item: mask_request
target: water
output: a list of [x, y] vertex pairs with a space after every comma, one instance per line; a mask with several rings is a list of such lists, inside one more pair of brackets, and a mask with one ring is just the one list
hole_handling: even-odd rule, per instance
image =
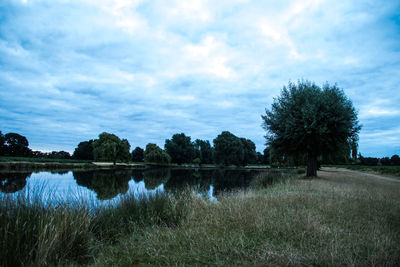
[[48, 172], [38, 172], [34, 173], [28, 172], [0, 172], [0, 189], [3, 194], [17, 194], [23, 192], [28, 192], [33, 188], [40, 188], [42, 195], [51, 197], [47, 201], [54, 199], [66, 201], [70, 201], [74, 199], [95, 201], [99, 203], [107, 203], [115, 200], [128, 193], [134, 193], [134, 195], [146, 195], [153, 194], [157, 192], [174, 192], [189, 187], [194, 190], [200, 195], [210, 199], [216, 201], [220, 193], [249, 187], [251, 180], [261, 171], [227, 170], [216, 169], [210, 170], [176, 169], [157, 168], [152, 169], [138, 170], [102, 170], [80, 171]]

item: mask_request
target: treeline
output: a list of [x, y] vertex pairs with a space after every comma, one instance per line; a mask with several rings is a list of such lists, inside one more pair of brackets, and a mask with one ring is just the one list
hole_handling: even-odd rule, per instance
[[233, 165], [240, 166], [244, 166], [250, 164], [269, 164], [269, 152], [266, 156], [256, 151], [255, 143], [248, 139], [238, 137], [228, 131], [224, 131], [213, 140], [213, 145], [207, 140], [203, 140], [197, 139], [192, 141], [190, 136], [187, 136], [183, 133], [174, 134], [171, 138], [165, 140], [164, 149], [153, 143], [147, 144], [145, 148], [137, 147], [129, 154], [130, 144], [126, 139], [121, 139], [116, 135], [108, 133], [104, 133], [100, 134], [98, 139], [80, 142], [74, 152], [72, 157], [76, 159], [104, 161], [111, 161], [115, 163], [119, 161], [125, 162], [129, 161], [138, 162], [143, 162], [159, 164], [167, 164], [171, 163], [182, 164], [188, 163], [203, 164]]
[[29, 143], [26, 137], [21, 135], [17, 133], [8, 133], [4, 135], [0, 130], [0, 155], [3, 156], [28, 157], [37, 158], [64, 159], [71, 159], [72, 157], [70, 153], [65, 151], [56, 151], [48, 152], [34, 151], [29, 148]]
[[380, 158], [370, 157], [363, 157], [360, 153], [358, 158], [360, 166], [361, 165], [374, 166], [396, 166], [400, 165], [400, 158], [397, 154], [392, 156], [391, 158], [387, 157]]

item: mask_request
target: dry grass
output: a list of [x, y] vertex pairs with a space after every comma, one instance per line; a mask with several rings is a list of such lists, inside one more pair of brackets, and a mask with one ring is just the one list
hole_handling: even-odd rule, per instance
[[146, 229], [132, 237], [125, 237], [118, 246], [107, 247], [97, 260], [96, 265], [114, 265], [123, 266], [135, 264], [142, 265], [245, 265], [249, 266], [280, 265], [352, 265], [363, 266], [368, 265], [397, 266], [400, 262], [400, 201], [399, 186], [351, 174], [328, 171], [321, 171], [319, 179], [290, 181], [270, 188], [226, 195], [216, 204], [199, 199], [193, 203], [194, 209], [193, 217], [180, 227], [172, 228], [157, 227]]

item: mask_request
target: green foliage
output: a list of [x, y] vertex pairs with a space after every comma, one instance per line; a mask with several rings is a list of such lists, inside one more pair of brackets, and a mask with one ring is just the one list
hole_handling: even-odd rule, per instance
[[131, 157], [130, 156], [130, 146], [129, 142], [125, 139], [121, 140], [118, 136], [108, 133], [104, 132], [99, 135], [99, 139], [96, 139], [93, 143], [94, 160], [98, 160], [111, 161], [115, 164], [117, 160], [125, 161], [129, 161]]
[[200, 158], [202, 164], [210, 164], [214, 162], [214, 151], [209, 141], [207, 139], [206, 141], [204, 140], [196, 139], [194, 143], [195, 149], [195, 157]]
[[390, 160], [391, 161], [391, 165], [400, 165], [400, 157], [397, 155], [393, 155]]
[[167, 153], [155, 144], [150, 143], [146, 145], [146, 148], [144, 154], [144, 161], [149, 163], [164, 164], [168, 164], [171, 162], [171, 158], [168, 153]]
[[80, 142], [74, 152], [72, 157], [76, 159], [85, 160], [92, 160], [94, 159], [93, 146], [93, 140], [88, 140], [90, 141], [86, 141]]
[[248, 164], [255, 164], [257, 160], [256, 147], [254, 143], [249, 139], [244, 138], [240, 138], [241, 144], [242, 142], [243, 152], [243, 160], [242, 165], [244, 166]]
[[0, 156], [4, 155], [5, 153], [5, 138], [1, 131], [0, 132]]
[[170, 155], [171, 159], [172, 162], [180, 164], [185, 163], [191, 163], [195, 155], [194, 145], [193, 144], [190, 137], [185, 135], [184, 133], [179, 133], [181, 134], [175, 134], [173, 135], [171, 140], [167, 139], [166, 141], [165, 139], [165, 151]]
[[193, 161], [194, 164], [199, 165], [201, 164], [201, 159], [199, 158], [195, 158]]
[[15, 156], [30, 156], [32, 152], [28, 147], [29, 143], [26, 137], [16, 133], [7, 133], [4, 137], [5, 151], [4, 155]]
[[135, 162], [143, 162], [144, 160], [144, 150], [142, 148], [138, 147], [136, 147], [132, 152], [132, 161]]
[[270, 110], [266, 110], [266, 115], [262, 116], [264, 129], [267, 130], [267, 144], [273, 148], [276, 155], [297, 157], [302, 155], [306, 155], [308, 159], [308, 163], [307, 176], [315, 176], [317, 164], [316, 160], [318, 156], [325, 156], [334, 154], [343, 147], [349, 144], [350, 140], [355, 140], [358, 133], [361, 128], [358, 123], [357, 114], [350, 100], [345, 96], [344, 92], [335, 85], [325, 84], [322, 89], [313, 83], [306, 81], [299, 81], [297, 84], [289, 82], [288, 86], [283, 87], [281, 94], [274, 102]]
[[235, 165], [239, 166], [243, 164], [244, 160], [244, 152], [243, 145], [240, 139], [228, 131], [224, 131], [213, 140], [215, 152], [215, 161], [217, 164], [228, 165]]

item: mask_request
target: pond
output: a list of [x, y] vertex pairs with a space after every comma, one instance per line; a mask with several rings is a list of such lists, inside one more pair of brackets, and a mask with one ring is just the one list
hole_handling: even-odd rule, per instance
[[175, 192], [189, 187], [200, 195], [215, 201], [220, 193], [245, 188], [249, 186], [253, 178], [262, 171], [254, 170], [208, 169], [204, 170], [184, 169], [152, 168], [143, 170], [133, 169], [103, 170], [76, 170], [57, 172], [0, 172], [0, 194], [14, 195], [23, 193], [27, 194], [31, 191], [38, 192], [43, 196], [51, 196], [50, 200], [55, 199], [65, 201], [70, 201], [75, 199], [93, 201], [101, 204], [116, 200], [120, 197], [132, 192], [135, 196], [153, 194], [157, 192]]

